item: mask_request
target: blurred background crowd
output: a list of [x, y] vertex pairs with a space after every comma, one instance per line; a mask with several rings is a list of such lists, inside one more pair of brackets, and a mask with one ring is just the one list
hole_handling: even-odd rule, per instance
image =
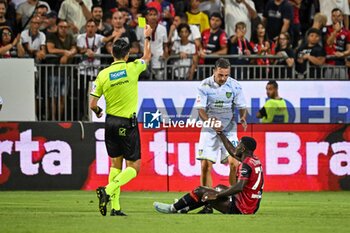
[[[303, 74], [306, 69], [306, 62], [319, 66], [325, 64], [346, 66], [347, 62], [346, 57], [350, 54], [349, 9], [349, 0], [204, 0], [65, 0], [61, 1], [15, 0], [0, 0], [0, 58], [23, 57], [33, 57], [37, 63], [55, 63], [64, 64], [75, 63], [92, 64], [96, 66], [101, 64], [100, 54], [110, 54], [112, 42], [119, 38], [125, 38], [132, 46], [131, 54], [139, 55], [143, 47], [142, 29], [138, 27], [138, 17], [143, 15], [154, 30], [152, 38], [152, 67], [157, 79], [164, 79], [163, 75], [164, 62], [172, 55], [179, 55], [172, 63], [177, 65], [188, 66], [188, 69], [175, 72], [175, 77], [192, 80], [198, 64], [212, 64], [215, 60], [215, 55], [244, 55], [240, 57], [232, 56], [232, 64], [243, 65], [254, 64], [260, 66], [278, 64], [295, 67], [297, 74]], [[279, 55], [280, 59], [263, 58], [257, 59], [251, 55]], [[113, 60], [107, 57], [101, 63], [108, 64]], [[334, 75], [347, 75], [345, 69]], [[83, 56], [78, 60], [74, 58], [77, 53]], [[58, 56], [48, 58], [49, 54]]]
[[[153, 30], [151, 41], [152, 59], [149, 70], [140, 77], [145, 80], [199, 80], [211, 75], [210, 68], [219, 56], [229, 58], [232, 65], [231, 76], [237, 79], [303, 79], [307, 78], [348, 79], [348, 67], [350, 63], [347, 58], [350, 54], [349, 7], [349, 0], [59, 0], [55, 1], [21, 0], [0, 0], [0, 58], [28, 57], [33, 58], [38, 66], [38, 75], [44, 78], [51, 90], [45, 90], [49, 96], [65, 95], [67, 85], [62, 77], [82, 77], [70, 84], [80, 89], [87, 89], [88, 82], [95, 79], [99, 70], [112, 62], [111, 51], [113, 42], [119, 38], [125, 39], [131, 46], [131, 60], [140, 57], [143, 50], [143, 28], [138, 27], [138, 17], [144, 17]], [[85, 100], [85, 90], [81, 97]], [[58, 66], [44, 66], [54, 64]]]

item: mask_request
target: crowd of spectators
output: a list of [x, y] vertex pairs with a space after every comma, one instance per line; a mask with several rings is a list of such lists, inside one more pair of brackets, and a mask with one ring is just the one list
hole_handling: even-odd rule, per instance
[[[232, 64], [231, 76], [238, 79], [253, 78], [257, 79], [278, 78], [318, 78], [322, 76], [332, 78], [347, 79], [349, 63], [346, 58], [350, 55], [349, 0], [60, 0], [56, 1], [22, 0], [0, 0], [0, 58], [27, 57], [33, 58], [37, 64], [50, 64], [45, 71], [45, 82], [41, 86], [43, 92], [50, 108], [49, 119], [59, 119], [67, 107], [67, 92], [73, 90], [72, 85], [78, 90], [73, 96], [75, 106], [83, 106], [76, 109], [78, 119], [85, 119], [87, 112], [87, 93], [89, 81], [95, 80], [98, 70], [112, 63], [111, 53], [113, 42], [121, 37], [131, 45], [131, 59], [141, 56], [143, 49], [143, 28], [138, 27], [138, 18], [143, 16], [153, 30], [151, 41], [152, 58], [150, 67], [140, 78], [161, 80], [174, 78], [180, 80], [204, 79], [211, 73], [204, 67], [214, 64], [217, 57], [228, 55]], [[164, 73], [165, 64], [172, 68]], [[70, 84], [67, 78], [73, 80]], [[43, 97], [36, 97], [42, 101]], [[326, 67], [338, 67], [332, 69]]]
[[[187, 0], [70, 0], [50, 1], [28, 0], [0, 0], [0, 58], [23, 57], [33, 57], [37, 63], [73, 64], [78, 63], [86, 67], [92, 64], [95, 68], [81, 73], [96, 76], [97, 68], [101, 63], [100, 54], [110, 54], [113, 41], [122, 37], [131, 44], [131, 52], [136, 58], [142, 50], [143, 28], [138, 28], [138, 17], [143, 16], [154, 31], [152, 38], [152, 66], [143, 77], [149, 77], [152, 73], [155, 79], [164, 79], [164, 64], [171, 55], [179, 55], [172, 63], [179, 69], [172, 73], [176, 78], [192, 80], [198, 64], [212, 64], [216, 56], [225, 55], [246, 55], [241, 57], [235, 56], [231, 59], [232, 64], [268, 66], [273, 64], [285, 65], [288, 72], [283, 74], [284, 78], [291, 78], [294, 67], [300, 78], [306, 71], [306, 63], [317, 66], [325, 64], [343, 66], [336, 72], [331, 70], [326, 74], [338, 77], [347, 76], [347, 57], [350, 53], [349, 10], [349, 2], [344, 0]], [[251, 54], [260, 55], [278, 55], [280, 59], [262, 58], [249, 58]], [[235, 73], [239, 79], [248, 74], [240, 71]], [[102, 59], [102, 63], [108, 64], [112, 59]], [[266, 78], [266, 71], [273, 71], [266, 68], [261, 78]], [[81, 55], [79, 59], [73, 59], [77, 53]], [[54, 59], [50, 55], [58, 55]]]

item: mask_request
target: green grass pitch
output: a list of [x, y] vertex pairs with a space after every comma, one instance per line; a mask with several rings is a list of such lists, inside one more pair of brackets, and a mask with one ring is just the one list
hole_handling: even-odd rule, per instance
[[22, 191], [0, 191], [0, 233], [22, 232], [29, 233], [43, 232], [47, 233], [51, 232], [64, 233], [69, 232], [80, 233], [86, 233], [90, 232], [99, 233], [105, 232], [112, 233], [126, 232], [130, 233], [139, 232], [162, 233], [185, 232], [212, 233], [210, 232], [227, 233], [245, 232], [256, 233], [265, 232], [269, 233], [302, 232], [333, 233], [350, 232], [350, 192], [277, 193], [264, 193], [260, 209], [256, 215], [246, 216], [225, 215], [218, 213], [210, 215], [199, 215], [194, 213], [184, 214], [174, 214], [168, 215], [155, 212], [152, 205], [154, 201], [172, 202], [174, 198], [180, 197], [182, 193], [136, 192], [123, 192], [121, 198], [122, 210], [130, 216], [122, 217], [101, 216], [98, 210], [95, 192], [79, 191], [53, 191], [49, 192], [39, 191], [34, 192]]

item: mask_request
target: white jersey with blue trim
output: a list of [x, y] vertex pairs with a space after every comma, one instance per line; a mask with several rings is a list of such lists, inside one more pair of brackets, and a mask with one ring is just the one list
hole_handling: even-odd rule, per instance
[[230, 123], [235, 124], [233, 119], [234, 113], [234, 108], [236, 107], [240, 109], [246, 108], [246, 104], [241, 85], [234, 78], [228, 77], [227, 81], [221, 86], [214, 81], [214, 75], [203, 80], [200, 85], [198, 89], [198, 94], [195, 105], [196, 109], [204, 109], [209, 117], [214, 117], [221, 121], [225, 130]]

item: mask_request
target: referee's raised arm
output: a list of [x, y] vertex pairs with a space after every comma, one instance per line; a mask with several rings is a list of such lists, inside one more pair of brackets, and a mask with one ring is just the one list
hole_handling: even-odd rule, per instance
[[150, 44], [152, 32], [152, 28], [147, 24], [144, 29], [144, 37], [145, 39], [144, 44], [144, 48], [143, 55], [141, 59], [144, 60], [148, 65], [151, 58], [151, 48]]

